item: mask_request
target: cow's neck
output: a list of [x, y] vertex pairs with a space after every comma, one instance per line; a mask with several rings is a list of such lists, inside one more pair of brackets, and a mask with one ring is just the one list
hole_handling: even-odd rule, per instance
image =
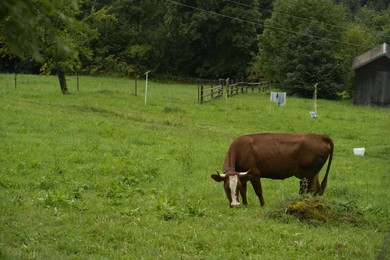
[[232, 158], [234, 157], [232, 157], [230, 152], [229, 151], [224, 160], [224, 161], [222, 169], [223, 169], [223, 173], [225, 174], [229, 172], [235, 171], [235, 162]]

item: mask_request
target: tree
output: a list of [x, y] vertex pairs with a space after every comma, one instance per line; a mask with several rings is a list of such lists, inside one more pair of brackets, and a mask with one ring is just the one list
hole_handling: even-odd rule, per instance
[[[115, 21], [98, 24], [97, 28], [100, 35], [99, 41], [93, 41], [91, 45], [97, 57], [89, 64], [90, 71], [94, 73], [118, 73], [122, 75], [139, 75], [150, 69], [156, 74], [171, 74], [180, 76], [207, 77], [246, 76], [251, 60], [257, 51], [256, 36], [262, 30], [259, 25], [260, 11], [255, 7], [259, 6], [259, 0], [249, 1], [250, 7], [227, 1], [191, 1], [187, 0], [169, 1], [156, 1], [152, 0], [140, 1], [129, 0], [111, 1], [103, 0], [92, 4], [99, 8], [110, 5], [112, 13], [115, 17]], [[110, 66], [101, 66], [101, 64], [110, 64]], [[232, 19], [228, 17], [235, 17], [238, 19]], [[242, 20], [249, 20], [249, 23]]]
[[[86, 58], [91, 58], [92, 52], [87, 46], [88, 41], [96, 36], [96, 32], [88, 28], [78, 21], [69, 23], [57, 15], [51, 15], [46, 13], [38, 17], [40, 27], [36, 28], [36, 30], [45, 30], [45, 24], [48, 22], [55, 25], [55, 33], [61, 40], [66, 47], [67, 48], [57, 48], [58, 42], [57, 38], [53, 40], [51, 38], [47, 38], [45, 33], [43, 33], [43, 47], [46, 49], [42, 53], [44, 60], [41, 70], [46, 73], [50, 73], [55, 72], [58, 77], [61, 90], [63, 94], [69, 94], [65, 77], [66, 73], [75, 72], [79, 70], [81, 66], [79, 57], [81, 55]], [[65, 4], [61, 9], [63, 14], [67, 17], [75, 17], [79, 14], [79, 10], [77, 7]]]
[[169, 27], [170, 43], [173, 48], [166, 50], [169, 55], [177, 58], [180, 68], [175, 69], [184, 71], [187, 75], [205, 77], [226, 77], [231, 76], [242, 77], [247, 75], [249, 66], [257, 51], [256, 42], [256, 38], [261, 29], [259, 25], [261, 15], [259, 9], [259, 0], [246, 1], [250, 7], [241, 5], [234, 2], [212, 0], [214, 1], [182, 1], [178, 4], [177, 2], [170, 4], [166, 15], [165, 20]]
[[349, 11], [352, 19], [359, 11], [361, 7], [365, 7], [373, 10], [374, 11], [381, 11], [388, 10], [390, 2], [389, 0], [333, 0], [338, 4], [345, 6]]
[[48, 73], [55, 72], [58, 77], [61, 90], [64, 95], [68, 93], [65, 74], [72, 71], [75, 71], [80, 67], [79, 52], [85, 57], [91, 57], [91, 52], [86, 44], [89, 40], [95, 36], [96, 32], [84, 26], [85, 25], [75, 18], [79, 13], [79, 1], [73, 0], [65, 0], [55, 1], [39, 0], [29, 1], [21, 0], [13, 1], [5, 0], [2, 4], [6, 11], [2, 13], [0, 23], [1, 47], [3, 53], [13, 54], [22, 58], [31, 56], [42, 64], [41, 71]]
[[330, 0], [319, 1], [313, 0], [290, 0], [286, 1], [278, 0], [274, 2], [274, 12], [271, 18], [266, 21], [264, 33], [260, 38], [260, 54], [256, 65], [261, 74], [268, 79], [278, 83], [290, 93], [304, 97], [311, 97], [313, 92], [313, 84], [318, 83], [318, 95], [326, 98], [333, 98], [341, 91], [346, 79], [344, 75], [349, 68], [345, 64], [342, 50], [343, 38], [346, 28], [346, 14], [343, 8], [335, 4]]
[[[1, 48], [7, 50], [20, 57], [31, 54], [33, 58], [39, 61], [43, 61], [42, 53], [44, 40], [54, 40], [58, 42], [58, 48], [63, 51], [70, 53], [69, 47], [64, 44], [63, 39], [57, 33], [56, 25], [52, 23], [49, 19], [44, 20], [39, 18], [43, 16], [47, 17], [56, 16], [68, 24], [75, 24], [76, 20], [64, 13], [61, 9], [64, 5], [77, 9], [77, 0], [71, 0], [53, 1], [47, 0], [4, 0], [0, 2], [0, 38]], [[36, 29], [45, 26], [44, 30]], [[39, 23], [44, 22], [44, 25]]]
[[292, 34], [290, 38], [288, 47], [290, 51], [286, 55], [286, 62], [280, 65], [282, 72], [285, 72], [285, 78], [281, 79], [285, 88], [289, 93], [303, 97], [312, 97], [313, 93], [313, 85], [318, 83], [319, 94], [325, 98], [334, 98], [337, 93], [342, 89], [343, 76], [345, 72], [340, 63], [332, 54], [331, 42], [324, 38], [318, 38], [310, 44], [307, 44], [308, 40], [308, 35], [326, 35], [326, 29], [320, 27], [314, 23], [310, 23], [303, 31], [303, 34]]
[[373, 38], [373, 42], [377, 44], [385, 43], [390, 43], [390, 6], [388, 10], [376, 11], [367, 7], [362, 7], [358, 12], [355, 19], [356, 23], [366, 30], [367, 34]]
[[90, 1], [82, 7], [86, 11], [92, 7], [97, 9], [108, 8], [111, 15], [111, 19], [100, 20], [92, 25], [99, 32], [99, 40], [95, 40], [91, 41], [91, 47], [94, 52], [95, 59], [88, 64], [88, 72], [96, 74], [119, 74], [123, 76], [133, 75], [134, 76], [142, 74], [149, 69], [155, 70], [161, 59], [159, 52], [164, 43], [164, 39], [166, 38], [163, 21], [165, 6], [163, 1], [155, 1], [151, 0], [141, 1], [128, 0], [112, 1], [103, 0], [101, 1]]

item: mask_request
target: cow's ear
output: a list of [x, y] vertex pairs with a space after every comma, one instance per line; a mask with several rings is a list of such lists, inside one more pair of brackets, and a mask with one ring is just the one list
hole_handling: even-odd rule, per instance
[[211, 174], [211, 178], [218, 182], [224, 181], [225, 178], [218, 174]]

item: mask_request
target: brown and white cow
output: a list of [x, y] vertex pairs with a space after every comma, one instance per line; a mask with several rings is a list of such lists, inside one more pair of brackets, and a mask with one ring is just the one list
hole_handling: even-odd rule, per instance
[[[262, 207], [264, 203], [260, 178], [283, 179], [294, 176], [300, 179], [300, 194], [310, 192], [315, 194], [322, 195], [327, 185], [327, 179], [332, 160], [334, 145], [332, 140], [328, 135], [308, 134], [301, 133], [293, 134], [254, 134], [241, 136], [234, 140], [230, 147], [223, 164], [223, 174], [212, 174], [211, 176], [215, 181], [224, 183], [224, 188], [231, 208], [240, 204], [238, 193], [241, 193], [243, 204], [247, 205], [246, 190], [246, 182], [250, 181], [260, 202]], [[318, 176], [321, 169], [329, 157], [327, 169], [321, 185]]]

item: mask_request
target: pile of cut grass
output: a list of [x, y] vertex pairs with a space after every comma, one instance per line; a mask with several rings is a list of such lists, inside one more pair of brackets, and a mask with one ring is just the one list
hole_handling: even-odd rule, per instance
[[297, 199], [284, 202], [280, 208], [269, 213], [272, 218], [282, 218], [288, 216], [292, 216], [303, 222], [310, 224], [332, 224], [341, 223], [359, 227], [363, 226], [368, 224], [362, 213], [350, 206], [337, 202], [331, 202], [317, 198], [302, 197]]

